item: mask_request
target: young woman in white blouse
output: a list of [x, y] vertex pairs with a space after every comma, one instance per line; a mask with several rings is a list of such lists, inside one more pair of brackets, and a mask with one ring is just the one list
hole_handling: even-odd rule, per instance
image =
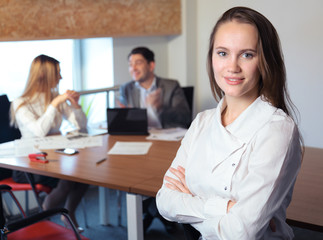
[[199, 113], [184, 138], [173, 162], [166, 173], [163, 184], [157, 195], [157, 206], [161, 215], [169, 220], [192, 225], [201, 235], [200, 239], [209, 240], [223, 239], [230, 240], [277, 239], [293, 239], [292, 229], [286, 224], [286, 210], [291, 200], [293, 188], [301, 163], [302, 155], [301, 139], [296, 125], [291, 115], [292, 104], [287, 94], [285, 68], [278, 35], [270, 22], [261, 14], [251, 9], [243, 7], [236, 7], [225, 12], [215, 25], [210, 37], [208, 56], [208, 70], [212, 92], [216, 100], [220, 100], [217, 108]]
[[[19, 128], [22, 138], [41, 137], [51, 134], [60, 134], [60, 128], [63, 118], [65, 118], [78, 129], [86, 128], [87, 122], [86, 117], [78, 103], [79, 97], [79, 93], [69, 90], [62, 94], [58, 94], [58, 85], [61, 78], [59, 62], [55, 59], [45, 55], [39, 55], [32, 62], [27, 83], [24, 91], [21, 97], [13, 101], [11, 112], [12, 123], [15, 123]], [[37, 175], [33, 175], [35, 182], [44, 184], [54, 188], [51, 192], [45, 199], [43, 205], [44, 209], [48, 209], [56, 207], [65, 201], [65, 208], [67, 208], [72, 219], [80, 232], [84, 230], [79, 227], [75, 217], [75, 210], [86, 191], [89, 185], [64, 180], [60, 180], [53, 178]], [[19, 172], [14, 172], [14, 180], [21, 182], [25, 182], [26, 180], [23, 173]]]

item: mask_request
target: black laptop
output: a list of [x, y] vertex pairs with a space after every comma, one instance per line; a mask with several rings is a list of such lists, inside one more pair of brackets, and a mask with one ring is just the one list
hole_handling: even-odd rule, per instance
[[107, 108], [107, 117], [108, 133], [111, 135], [149, 135], [148, 130], [147, 110], [139, 108]]

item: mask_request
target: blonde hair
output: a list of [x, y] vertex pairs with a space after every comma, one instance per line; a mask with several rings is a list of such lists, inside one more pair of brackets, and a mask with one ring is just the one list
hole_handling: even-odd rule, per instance
[[44, 97], [44, 113], [51, 102], [58, 94], [58, 84], [61, 77], [60, 72], [59, 61], [51, 57], [44, 55], [39, 55], [32, 61], [27, 82], [23, 93], [21, 97], [24, 101], [17, 107], [15, 111], [11, 108], [11, 124], [15, 124], [15, 112], [17, 112], [20, 107], [27, 105], [33, 102], [38, 100], [37, 96], [43, 93]]

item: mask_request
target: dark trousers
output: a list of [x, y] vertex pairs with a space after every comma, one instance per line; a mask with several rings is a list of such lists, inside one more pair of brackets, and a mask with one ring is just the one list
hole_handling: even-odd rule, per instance
[[186, 240], [198, 240], [200, 236], [200, 233], [193, 227], [189, 224], [182, 224], [183, 227]]

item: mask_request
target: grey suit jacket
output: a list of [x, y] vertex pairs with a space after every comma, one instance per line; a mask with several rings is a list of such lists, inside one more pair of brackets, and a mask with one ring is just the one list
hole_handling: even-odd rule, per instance
[[[185, 96], [179, 84], [176, 80], [165, 79], [156, 77], [156, 87], [162, 89], [163, 103], [162, 107], [158, 113], [160, 122], [161, 122], [163, 128], [177, 127], [181, 127], [188, 128], [190, 124], [192, 114], [190, 110]], [[135, 85], [135, 81], [132, 81], [125, 84], [120, 87], [120, 102], [124, 105], [128, 107], [140, 107], [140, 91]]]

